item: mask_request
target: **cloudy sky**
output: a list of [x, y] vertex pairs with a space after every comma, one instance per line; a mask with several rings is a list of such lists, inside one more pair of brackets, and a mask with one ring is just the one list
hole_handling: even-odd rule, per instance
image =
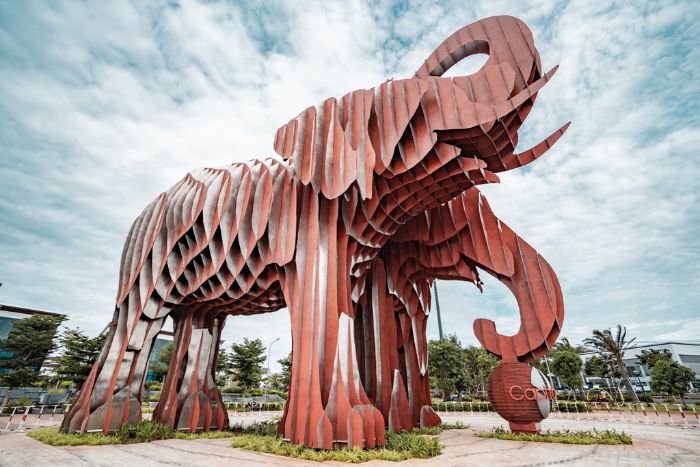
[[[700, 340], [700, 156], [700, 46], [700, 4], [696, 1], [621, 2], [569, 1], [463, 1], [145, 2], [32, 2], [0, 1], [0, 283], [0, 303], [45, 309], [69, 314], [69, 325], [96, 335], [112, 318], [121, 248], [133, 219], [147, 203], [194, 167], [213, 166], [271, 155], [275, 129], [309, 105], [356, 89], [374, 86], [388, 78], [408, 78], [438, 43], [453, 31], [480, 18], [498, 14], [517, 15], [531, 27], [546, 70], [559, 63], [560, 71], [542, 92], [521, 133], [520, 148], [527, 148], [570, 119], [573, 126], [548, 155], [525, 169], [502, 175], [502, 184], [484, 188], [495, 212], [548, 259], [561, 279], [567, 311], [563, 334], [577, 343], [593, 329], [623, 324], [642, 341]], [[444, 328], [473, 344], [471, 324], [476, 317], [494, 318], [500, 330], [514, 332], [519, 322], [514, 300], [500, 283], [487, 279], [484, 294], [469, 284], [439, 282]], [[272, 348], [273, 361], [291, 349], [286, 311], [264, 316], [229, 318], [225, 334], [227, 344], [246, 337], [282, 340]], [[431, 319], [430, 335], [437, 336], [436, 319]]]

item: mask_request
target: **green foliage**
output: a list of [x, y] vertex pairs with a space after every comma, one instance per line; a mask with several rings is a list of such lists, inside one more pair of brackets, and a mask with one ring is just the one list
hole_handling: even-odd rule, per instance
[[266, 436], [276, 436], [279, 424], [279, 421], [268, 421], [264, 422], [255, 422], [248, 424], [238, 423], [231, 425], [231, 431], [238, 433], [255, 435]]
[[215, 431], [193, 433], [181, 432], [177, 432], [175, 437], [178, 439], [190, 440], [199, 439], [214, 439], [229, 438], [235, 435], [230, 431], [220, 431]]
[[172, 427], [164, 425], [154, 421], [142, 421], [137, 423], [134, 430], [134, 434], [135, 442], [151, 442], [155, 440], [171, 439], [175, 437], [176, 431]]
[[56, 446], [101, 445], [115, 444], [142, 443], [174, 438], [181, 439], [213, 439], [230, 437], [234, 434], [229, 431], [213, 431], [202, 433], [186, 433], [178, 432], [172, 428], [152, 421], [141, 421], [133, 427], [125, 424], [113, 434], [105, 435], [100, 433], [72, 434], [63, 433], [56, 427], [35, 429], [28, 432], [28, 436], [49, 445]]
[[563, 347], [559, 349], [555, 349], [552, 355], [552, 364], [551, 368], [554, 373], [562, 379], [568, 388], [581, 388], [583, 384], [580, 374], [582, 363], [581, 359], [575, 351]]
[[387, 432], [386, 437], [386, 444], [383, 448], [369, 449], [349, 448], [345, 447], [331, 450], [319, 450], [291, 444], [275, 436], [252, 435], [248, 434], [236, 437], [232, 441], [232, 446], [258, 452], [262, 452], [319, 462], [330, 461], [336, 461], [350, 463], [359, 463], [374, 460], [383, 460], [397, 462], [413, 458], [429, 458], [439, 455], [442, 450], [442, 446], [436, 438], [428, 437], [412, 433], [399, 433]]
[[[276, 361], [281, 365], [282, 369], [281, 372], [269, 375], [267, 379], [267, 386], [277, 391], [277, 393], [285, 393], [284, 397], [286, 398], [286, 393], [288, 392], [291, 372], [292, 358], [291, 351], [288, 355]], [[271, 391], [267, 392], [271, 394]]]
[[587, 375], [595, 376], [601, 378], [610, 377], [609, 362], [603, 357], [594, 355], [586, 361], [584, 366], [584, 370]]
[[480, 390], [485, 391], [488, 378], [494, 367], [501, 363], [500, 359], [491, 354], [484, 348], [480, 346], [469, 346], [463, 349], [468, 377], [466, 390], [471, 392], [475, 390]]
[[245, 337], [242, 344], [232, 344], [232, 353], [231, 360], [233, 372], [237, 383], [245, 392], [259, 387], [263, 373], [263, 364], [265, 361], [265, 347], [260, 339], [249, 340]]
[[219, 381], [225, 382], [229, 377], [232, 373], [233, 367], [230, 353], [225, 350], [224, 343], [223, 339], [219, 344], [219, 350], [217, 356], [216, 375]]
[[494, 410], [489, 401], [476, 401], [474, 402], [435, 402], [431, 405], [435, 411], [445, 412], [462, 411], [485, 412], [490, 412]]
[[160, 391], [162, 388], [162, 383], [158, 381], [149, 381], [144, 384], [144, 389], [148, 391]]
[[47, 355], [56, 348], [55, 338], [58, 326], [65, 320], [66, 316], [33, 315], [27, 318], [14, 321], [12, 329], [6, 339], [0, 340], [0, 349], [12, 353], [13, 358], [2, 363], [6, 371], [0, 377], [0, 384], [5, 386], [14, 387], [30, 386], [39, 379], [39, 370]]
[[593, 330], [592, 336], [584, 340], [585, 345], [609, 358], [611, 370], [615, 368], [623, 380], [627, 389], [633, 397], [635, 402], [639, 401], [629, 379], [624, 361], [624, 357], [625, 351], [631, 348], [634, 344], [636, 337], [627, 341], [626, 334], [626, 328], [618, 324], [615, 335], [613, 335], [610, 329], [600, 330]]
[[154, 362], [151, 363], [149, 368], [153, 373], [157, 380], [162, 381], [166, 374], [171, 361], [174, 348], [174, 343], [168, 343], [164, 345], [159, 351]]
[[671, 352], [665, 349], [659, 350], [651, 349], [649, 350], [642, 350], [640, 354], [636, 355], [641, 365], [645, 365], [651, 370], [658, 362], [666, 360], [667, 361], [672, 361], [672, 356]]
[[442, 423], [438, 425], [429, 427], [412, 428], [411, 433], [425, 435], [437, 435], [447, 430], [460, 429], [464, 429], [469, 428], [469, 425], [466, 425], [461, 422], [454, 423]]
[[106, 436], [100, 433], [76, 434], [67, 434], [62, 432], [56, 427], [34, 429], [28, 432], [27, 436], [48, 445], [55, 446], [101, 445], [120, 444], [124, 442], [122, 438], [116, 435], [110, 435]]
[[79, 328], [74, 329], [68, 329], [60, 336], [60, 344], [62, 348], [62, 354], [56, 360], [56, 373], [59, 378], [64, 381], [68, 380], [73, 382], [77, 387], [81, 387], [87, 378], [91, 370], [93, 364], [96, 360], [100, 352], [106, 338], [106, 334], [102, 334], [92, 338], [87, 337]]
[[695, 380], [695, 374], [693, 370], [674, 361], [661, 359], [656, 362], [651, 370], [651, 375], [652, 379], [651, 384], [653, 391], [683, 398], [686, 392], [688, 392], [690, 383]]
[[592, 407], [588, 404], [581, 401], [557, 401], [554, 405], [554, 410], [557, 411], [567, 413], [575, 413], [592, 412]]
[[279, 388], [283, 391], [288, 393], [289, 387], [291, 374], [292, 360], [292, 352], [290, 351], [288, 355], [282, 358], [277, 361], [281, 366], [282, 369], [281, 374], [281, 380], [283, 388]]
[[575, 346], [571, 344], [568, 338], [562, 337], [555, 345], [553, 349], [555, 351], [569, 351], [578, 354], [584, 351], [586, 349], [582, 346]]
[[478, 432], [476, 435], [483, 438], [493, 438], [505, 440], [524, 441], [554, 443], [587, 445], [600, 444], [607, 445], [632, 444], [631, 436], [623, 432], [618, 432], [614, 430], [604, 430], [600, 431], [596, 429], [588, 431], [552, 430], [548, 430], [542, 434], [527, 434], [513, 433], [501, 427], [495, 427], [488, 431]]
[[430, 340], [428, 345], [429, 357], [429, 373], [435, 384], [441, 392], [444, 400], [457, 390], [457, 386], [463, 384], [467, 377], [465, 360], [460, 341], [454, 333], [443, 339]]
[[25, 407], [34, 405], [32, 399], [26, 396], [23, 396], [18, 399], [8, 401], [5, 405], [8, 407]]

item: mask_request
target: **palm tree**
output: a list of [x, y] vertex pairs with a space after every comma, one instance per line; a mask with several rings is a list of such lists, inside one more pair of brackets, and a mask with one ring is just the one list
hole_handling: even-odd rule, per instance
[[572, 345], [567, 337], [564, 337], [558, 341], [554, 346], [552, 350], [555, 351], [560, 351], [565, 350], [573, 352], [579, 354], [586, 350], [583, 346], [577, 345], [576, 346]]
[[624, 382], [626, 389], [631, 393], [634, 400], [638, 403], [639, 399], [630, 382], [629, 377], [624, 361], [624, 357], [625, 351], [632, 347], [636, 338], [626, 340], [626, 328], [618, 324], [614, 337], [610, 329], [598, 330], [593, 330], [591, 337], [584, 339], [583, 343], [592, 350], [599, 352], [610, 359], [612, 365], [615, 365]]

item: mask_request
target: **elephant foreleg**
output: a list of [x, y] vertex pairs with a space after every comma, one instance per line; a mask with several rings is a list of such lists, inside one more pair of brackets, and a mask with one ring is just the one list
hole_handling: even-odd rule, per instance
[[152, 320], [142, 315], [135, 317], [128, 310], [128, 305], [125, 301], [116, 311], [109, 333], [99, 357], [86, 381], [77, 396], [71, 409], [66, 415], [62, 423], [62, 430], [70, 433], [74, 432], [99, 431], [106, 433], [116, 430], [126, 423], [133, 425], [141, 419], [141, 405], [144, 380], [153, 343], [163, 324], [164, 317]]
[[354, 344], [354, 327], [350, 296], [349, 270], [346, 256], [348, 239], [338, 229], [338, 201], [320, 200], [307, 192], [302, 209], [295, 261], [285, 267], [283, 289], [291, 320], [293, 355], [289, 397], [284, 416], [284, 426], [280, 428], [283, 436], [295, 444], [302, 444], [317, 448], [330, 448], [333, 442], [343, 442], [351, 446], [370, 447], [383, 443], [384, 416], [369, 402], [360, 380]]

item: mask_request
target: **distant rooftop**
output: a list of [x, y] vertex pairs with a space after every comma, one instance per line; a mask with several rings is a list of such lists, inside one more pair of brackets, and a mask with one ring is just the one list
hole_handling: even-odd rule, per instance
[[0, 304], [0, 311], [5, 311], [23, 314], [32, 315], [58, 316], [67, 316], [64, 314], [58, 313], [41, 310], [16, 306]]
[[[647, 342], [629, 347], [627, 351], [635, 349], [641, 349], [649, 347], [653, 347], [669, 345], [681, 345], [696, 346], [700, 347], [700, 342], [695, 342], [685, 341], [687, 342], [679, 341], [667, 341], [665, 342]], [[587, 350], [581, 353], [584, 354], [595, 354], [600, 352], [593, 350]]]

